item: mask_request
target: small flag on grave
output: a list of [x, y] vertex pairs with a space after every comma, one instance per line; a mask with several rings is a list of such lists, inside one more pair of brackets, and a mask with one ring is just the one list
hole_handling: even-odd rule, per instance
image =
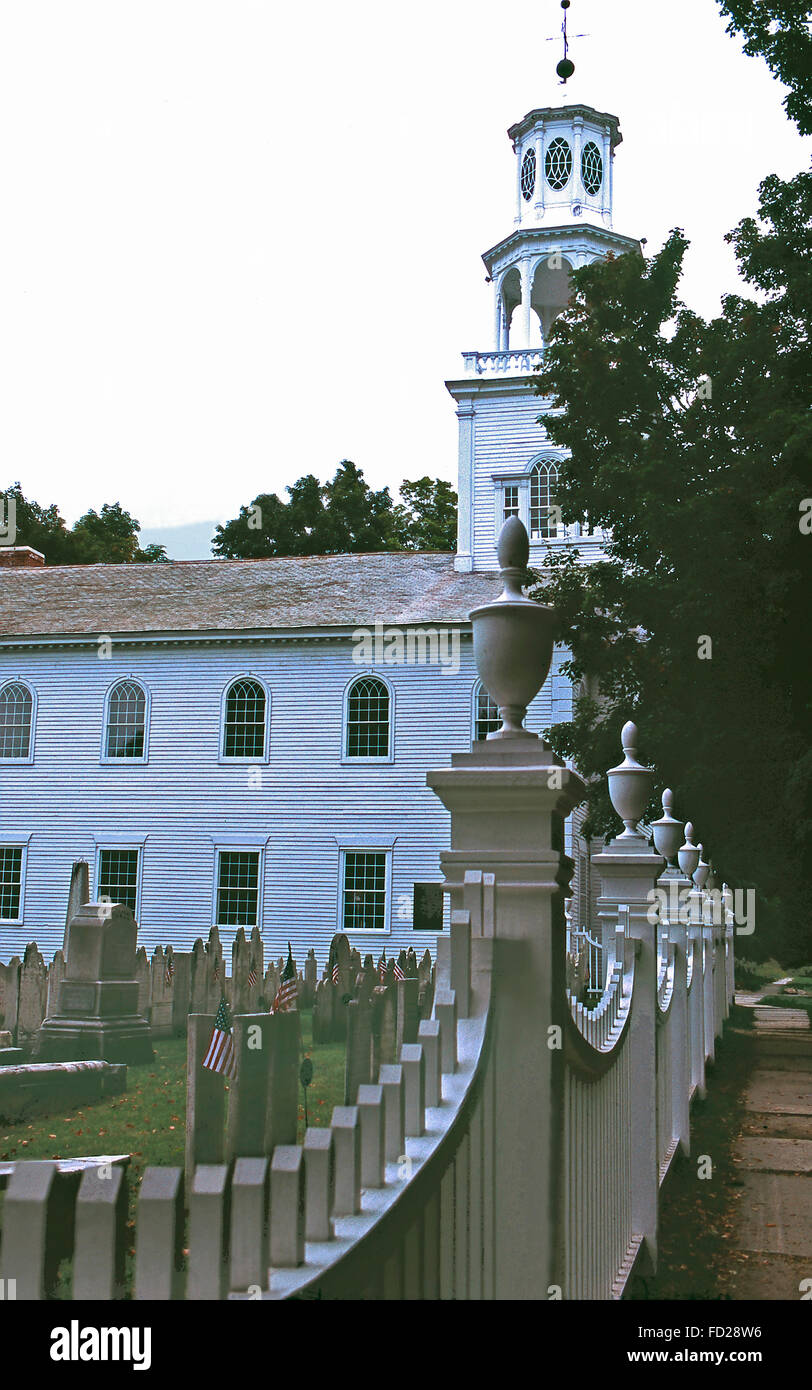
[[227, 1002], [223, 994], [217, 1013], [205, 1057], [202, 1062], [203, 1067], [223, 1075], [230, 1080], [236, 1076], [236, 1057], [231, 1018]]
[[252, 962], [249, 969], [248, 976], [248, 982], [249, 988], [253, 988], [257, 982], [257, 972], [253, 962]]
[[394, 963], [394, 978], [396, 981], [405, 979], [404, 972], [397, 959]]
[[171, 986], [174, 973], [173, 955], [171, 951], [167, 955], [165, 969], [165, 984], [167, 987]]
[[382, 984], [385, 980], [387, 967], [385, 947], [378, 963], [378, 971], [379, 979]]
[[288, 958], [282, 973], [279, 987], [275, 996], [271, 1010], [272, 1014], [296, 1010], [298, 1003], [298, 982], [295, 968], [292, 957], [290, 942], [288, 948]]

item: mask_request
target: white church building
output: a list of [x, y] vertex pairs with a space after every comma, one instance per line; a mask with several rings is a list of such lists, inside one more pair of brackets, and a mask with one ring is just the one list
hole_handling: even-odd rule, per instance
[[[332, 934], [342, 929], [362, 954], [432, 946], [444, 922], [438, 854], [449, 842], [449, 817], [425, 784], [426, 772], [499, 725], [494, 706], [476, 679], [468, 613], [500, 592], [494, 541], [505, 517], [520, 515], [531, 537], [531, 565], [540, 569], [550, 548], [576, 547], [586, 563], [602, 554], [603, 534], [559, 525], [552, 510], [560, 457], [537, 418], [547, 405], [533, 392], [533, 375], [554, 319], [567, 300], [569, 270], [608, 253], [640, 252], [639, 242], [612, 231], [613, 156], [621, 138], [616, 117], [579, 104], [531, 111], [509, 131], [516, 160], [516, 203], [509, 234], [483, 257], [493, 289], [494, 331], [490, 350], [464, 352], [462, 374], [447, 384], [459, 416], [458, 553], [384, 553], [242, 561], [210, 560], [162, 564], [49, 567], [30, 549], [0, 549], [0, 960], [36, 941], [46, 957], [62, 944], [72, 864], [88, 861], [92, 896], [127, 902], [139, 922], [139, 944], [187, 949], [215, 923], [227, 947], [239, 928], [260, 927], [268, 957], [277, 957], [290, 939], [299, 958], [312, 945], [323, 966]], [[527, 727], [537, 732], [571, 715], [572, 690], [557, 649], [548, 681], [528, 712]], [[582, 916], [590, 889], [587, 847], [568, 824], [567, 847], [575, 860], [574, 917]]]

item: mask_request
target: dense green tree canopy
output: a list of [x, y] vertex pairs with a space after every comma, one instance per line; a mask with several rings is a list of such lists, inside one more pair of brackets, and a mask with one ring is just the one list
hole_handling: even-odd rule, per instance
[[69, 530], [55, 503], [44, 507], [24, 496], [19, 482], [15, 482], [4, 494], [15, 503], [16, 545], [32, 547], [44, 554], [47, 565], [150, 562], [167, 560], [165, 547], [152, 544], [142, 549], [137, 542], [141, 524], [117, 503], [103, 505], [100, 512], [90, 509]]
[[[757, 883], [762, 893], [762, 922], [780, 917], [785, 953], [806, 927], [812, 878], [812, 702], [808, 678], [808, 609], [812, 571], [812, 537], [803, 503], [812, 496], [812, 232], [812, 176], [803, 173], [787, 184], [772, 176], [762, 184], [758, 219], [745, 218], [730, 236], [744, 280], [759, 292], [758, 299], [729, 294], [718, 318], [707, 323], [680, 303], [677, 290], [687, 241], [678, 229], [649, 261], [632, 253], [575, 271], [571, 305], [558, 320], [537, 389], [561, 411], [544, 419], [552, 439], [571, 450], [557, 495], [565, 521], [587, 516], [613, 533], [609, 562], [581, 568], [570, 557], [552, 563], [535, 595], [557, 607], [559, 638], [573, 650], [570, 672], [577, 681], [591, 680], [577, 701], [574, 720], [551, 731], [551, 741], [587, 774], [602, 774], [619, 760], [619, 728], [632, 713], [641, 726], [642, 752], [676, 793], [679, 813], [691, 820], [730, 883]], [[593, 788], [591, 822], [599, 830], [615, 823], [602, 781]]]
[[351, 553], [407, 549], [454, 550], [456, 535], [456, 496], [448, 483], [426, 477], [401, 484], [402, 503], [394, 502], [387, 487], [375, 492], [368, 486], [360, 469], [348, 459], [340, 464], [332, 481], [322, 485], [313, 474], [304, 476], [287, 488], [289, 499], [286, 503], [275, 494], [260, 494], [233, 519], [216, 529], [212, 552], [226, 558], [255, 558], [279, 556]]
[[803, 134], [812, 134], [812, 32], [810, 28], [810, 7], [804, 0], [718, 0], [723, 15], [729, 18], [728, 33], [741, 33], [745, 40], [745, 52], [752, 56], [760, 55], [765, 58], [774, 76], [791, 88], [784, 102], [788, 116], [795, 121]]

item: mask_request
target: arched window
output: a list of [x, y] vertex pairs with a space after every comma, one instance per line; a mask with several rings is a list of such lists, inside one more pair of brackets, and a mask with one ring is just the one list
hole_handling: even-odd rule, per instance
[[390, 698], [388, 688], [382, 680], [371, 676], [365, 676], [354, 682], [347, 695], [346, 740], [346, 757], [351, 758], [388, 758], [390, 745]]
[[259, 681], [249, 678], [240, 678], [231, 685], [226, 695], [223, 737], [223, 757], [228, 759], [251, 760], [263, 759], [265, 755], [266, 733], [266, 697], [264, 688]]
[[21, 682], [13, 682], [0, 689], [0, 758], [12, 760], [28, 760], [30, 755], [33, 709], [33, 700], [30, 691]]
[[485, 740], [490, 733], [496, 731], [502, 727], [502, 720], [499, 714], [497, 706], [488, 692], [480, 682], [475, 689], [474, 724], [474, 740], [479, 741]]
[[558, 469], [554, 462], [542, 461], [535, 464], [530, 475], [530, 485], [529, 530], [531, 539], [544, 539], [556, 536], [556, 525], [551, 508], [554, 504], [553, 500], [554, 490], [558, 480]]
[[105, 757], [109, 759], [143, 759], [145, 752], [146, 718], [146, 697], [143, 689], [135, 682], [129, 679], [118, 682], [110, 692], [108, 700], [105, 745]]

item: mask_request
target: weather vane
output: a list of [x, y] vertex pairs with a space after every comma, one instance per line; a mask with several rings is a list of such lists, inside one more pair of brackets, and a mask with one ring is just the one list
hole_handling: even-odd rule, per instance
[[[561, 80], [562, 85], [566, 85], [567, 80], [574, 74], [575, 66], [568, 55], [569, 39], [567, 21], [567, 12], [570, 7], [571, 0], [561, 0], [561, 7], [564, 12], [563, 23], [561, 29], [564, 45], [564, 55], [557, 65], [556, 71]], [[579, 34], [572, 37], [583, 38], [588, 37], [588, 34]], [[554, 41], [552, 38], [546, 41]]]

